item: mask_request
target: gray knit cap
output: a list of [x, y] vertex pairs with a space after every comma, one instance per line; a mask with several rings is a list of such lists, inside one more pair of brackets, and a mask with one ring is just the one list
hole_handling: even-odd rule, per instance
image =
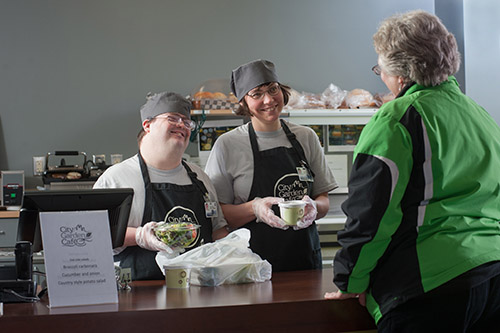
[[147, 119], [151, 119], [161, 114], [166, 113], [178, 113], [183, 115], [190, 119], [191, 102], [179, 94], [172, 92], [161, 92], [163, 93], [148, 94], [146, 103], [142, 106], [140, 110], [141, 118], [142, 122]]
[[256, 87], [266, 83], [275, 82], [279, 83], [274, 64], [270, 61], [259, 59], [240, 66], [232, 71], [231, 80], [231, 90], [240, 102], [248, 92]]

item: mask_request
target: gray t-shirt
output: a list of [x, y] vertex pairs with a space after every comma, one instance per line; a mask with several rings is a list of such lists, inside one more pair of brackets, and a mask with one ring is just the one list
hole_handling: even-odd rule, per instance
[[[128, 227], [136, 227], [141, 226], [143, 216], [145, 200], [145, 186], [138, 159], [138, 155], [134, 156], [108, 168], [98, 179], [94, 185], [94, 188], [124, 188], [126, 187], [134, 189], [134, 196], [128, 223]], [[148, 172], [152, 183], [170, 183], [180, 185], [188, 185], [192, 183], [185, 168], [180, 164], [178, 167], [172, 170], [161, 170], [148, 166]], [[210, 200], [214, 202], [219, 202], [214, 187], [205, 172], [198, 166], [191, 163], [187, 163], [191, 170], [197, 174], [197, 178], [202, 181], [209, 193]], [[218, 217], [212, 217], [212, 231], [217, 230], [228, 225], [223, 216], [222, 210], [218, 204]], [[115, 254], [121, 252], [124, 248], [115, 249]]]
[[[206, 164], [205, 170], [214, 185], [221, 203], [228, 204], [240, 204], [248, 201], [253, 179], [254, 166], [252, 150], [248, 132], [248, 124], [244, 124], [220, 136], [215, 143]], [[304, 151], [306, 159], [315, 175], [312, 190], [312, 198], [321, 193], [331, 191], [339, 186], [327, 164], [323, 149], [316, 134], [311, 128], [287, 122], [288, 127], [296, 136]], [[281, 127], [278, 131], [270, 132], [256, 132], [257, 140], [260, 151], [283, 146], [292, 147], [284, 131]]]

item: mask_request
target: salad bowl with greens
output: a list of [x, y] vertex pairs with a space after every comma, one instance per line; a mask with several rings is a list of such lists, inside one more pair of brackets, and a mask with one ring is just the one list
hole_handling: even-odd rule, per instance
[[199, 238], [199, 231], [200, 225], [186, 222], [174, 223], [159, 222], [154, 229], [155, 234], [158, 239], [170, 247], [179, 247], [187, 249], [194, 246]]

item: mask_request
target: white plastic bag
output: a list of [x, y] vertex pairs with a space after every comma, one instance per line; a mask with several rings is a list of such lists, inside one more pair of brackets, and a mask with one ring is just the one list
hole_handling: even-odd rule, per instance
[[252, 252], [249, 248], [250, 230], [243, 228], [232, 232], [224, 238], [211, 243], [205, 244], [189, 251], [174, 258], [168, 258], [167, 253], [159, 252], [156, 257], [156, 262], [164, 274], [164, 266], [186, 265], [187, 264], [191, 265], [191, 273], [190, 284], [204, 286], [217, 286], [223, 284], [234, 284], [254, 282], [263, 282], [271, 279], [272, 271], [272, 265], [266, 260], [262, 260], [260, 256]]

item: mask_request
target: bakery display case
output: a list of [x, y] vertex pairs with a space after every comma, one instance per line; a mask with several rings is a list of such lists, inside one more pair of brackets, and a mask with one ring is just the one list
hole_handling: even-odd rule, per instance
[[362, 130], [364, 127], [364, 125], [327, 125], [328, 131], [328, 143], [329, 151], [338, 151], [344, 149], [352, 150], [358, 141]]
[[[313, 128], [320, 138], [326, 153], [343, 152], [352, 152], [358, 140], [362, 130], [378, 109], [374, 108], [367, 108], [365, 109], [312, 109], [290, 110], [285, 111], [283, 116], [291, 122], [297, 124], [305, 125]], [[317, 126], [321, 127], [320, 131]]]

